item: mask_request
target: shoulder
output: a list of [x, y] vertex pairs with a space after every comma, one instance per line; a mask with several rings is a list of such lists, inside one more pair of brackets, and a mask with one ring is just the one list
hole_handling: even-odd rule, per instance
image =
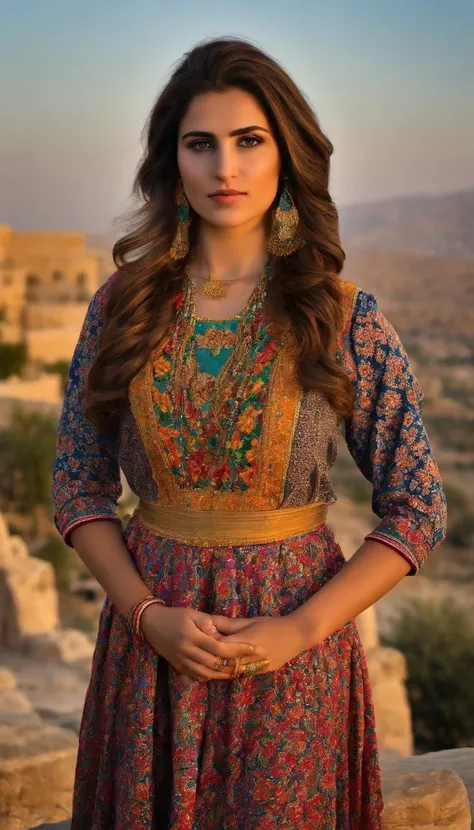
[[341, 280], [343, 299], [343, 325], [342, 340], [345, 345], [353, 348], [362, 343], [371, 343], [375, 348], [375, 344], [390, 343], [394, 345], [400, 343], [399, 336], [390, 322], [383, 313], [375, 295], [360, 288], [356, 283]]
[[109, 294], [112, 287], [115, 283], [118, 275], [118, 270], [112, 274], [99, 286], [91, 297], [86, 315], [86, 319], [98, 321], [102, 319]]
[[400, 359], [405, 360], [406, 354], [397, 332], [381, 310], [375, 295], [362, 289], [353, 282], [341, 281], [344, 299], [344, 320], [342, 333], [339, 343], [339, 356], [346, 369], [354, 371], [356, 364], [363, 362], [372, 364], [373, 368], [382, 366], [389, 355], [397, 355]]

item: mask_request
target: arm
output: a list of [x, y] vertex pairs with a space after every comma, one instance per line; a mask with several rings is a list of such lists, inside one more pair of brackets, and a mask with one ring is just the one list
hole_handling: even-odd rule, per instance
[[373, 486], [372, 508], [381, 521], [366, 537], [363, 544], [337, 575], [295, 612], [296, 618], [305, 628], [313, 645], [322, 640], [363, 611], [391, 589], [407, 574], [416, 573], [432, 549], [444, 539], [446, 534], [446, 499], [440, 475], [422, 419], [422, 391], [411, 369], [407, 355], [396, 332], [379, 310], [374, 296], [360, 291], [356, 302], [351, 326], [344, 343], [343, 362], [356, 390], [356, 400], [353, 415], [345, 422], [345, 436], [348, 447], [360, 470]]
[[87, 372], [97, 352], [108, 282], [98, 289], [91, 300], [71, 362], [58, 429], [56, 455], [53, 471], [52, 493], [55, 511], [54, 515], [55, 525], [68, 546], [74, 546], [81, 558], [120, 610], [125, 614], [137, 600], [149, 593], [147, 586], [142, 582], [123, 542], [120, 519], [116, 512], [117, 501], [122, 491], [118, 461], [119, 429], [100, 431], [85, 418], [84, 408]]

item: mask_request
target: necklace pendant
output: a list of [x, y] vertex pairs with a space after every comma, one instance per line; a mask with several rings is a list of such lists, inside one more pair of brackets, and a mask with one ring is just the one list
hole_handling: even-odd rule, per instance
[[219, 280], [208, 280], [203, 283], [200, 289], [200, 294], [206, 298], [219, 299], [225, 297], [228, 293], [229, 287], [229, 283]]

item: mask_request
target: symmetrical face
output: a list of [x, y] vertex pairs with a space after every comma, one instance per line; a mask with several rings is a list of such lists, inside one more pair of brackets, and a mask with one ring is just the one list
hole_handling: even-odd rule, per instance
[[[204, 221], [216, 226], [234, 228], [245, 225], [254, 226], [264, 219], [277, 193], [281, 163], [279, 149], [268, 120], [255, 98], [244, 90], [234, 88], [224, 92], [209, 92], [198, 95], [192, 101], [180, 125], [178, 136], [177, 162], [185, 193], [192, 208]], [[219, 196], [212, 195], [225, 190], [239, 191], [237, 195]]]

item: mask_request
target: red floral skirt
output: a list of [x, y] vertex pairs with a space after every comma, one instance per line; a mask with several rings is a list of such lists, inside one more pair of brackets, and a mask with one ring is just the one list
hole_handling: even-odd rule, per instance
[[[315, 648], [305, 651], [277, 671], [225, 681], [194, 682], [187, 687], [173, 667], [127, 629], [125, 620], [108, 598], [103, 608], [81, 727], [71, 830], [291, 830], [380, 830], [383, 805], [372, 699], [364, 653], [355, 623], [351, 621]], [[236, 617], [291, 614], [343, 567], [345, 559], [328, 525], [282, 543], [228, 548], [191, 547], [153, 535], [134, 515], [124, 531], [124, 541], [150, 591], [164, 598], [168, 604]]]

